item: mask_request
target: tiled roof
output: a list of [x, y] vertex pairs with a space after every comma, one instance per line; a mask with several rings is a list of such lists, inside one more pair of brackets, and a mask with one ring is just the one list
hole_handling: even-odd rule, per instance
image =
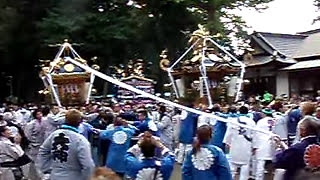
[[294, 58], [298, 59], [312, 57], [316, 56], [320, 56], [320, 32], [318, 33], [312, 34], [306, 38], [301, 46], [297, 52], [295, 53]]
[[299, 70], [303, 69], [316, 68], [320, 68], [320, 60], [318, 59], [319, 60], [314, 60], [302, 61], [295, 64], [294, 64], [282, 69], [283, 70]]
[[[257, 43], [264, 51], [266, 53], [260, 53], [253, 56], [250, 61], [245, 62], [247, 67], [263, 65], [269, 63], [273, 61], [277, 61], [283, 63], [289, 63], [294, 64], [282, 69], [283, 70], [296, 70], [314, 68], [320, 68], [320, 29], [294, 34], [283, 34], [260, 32], [256, 32], [251, 35], [253, 41]], [[302, 60], [308, 60], [306, 61], [300, 61]], [[300, 62], [296, 61], [299, 60]]]
[[272, 58], [272, 56], [255, 56], [254, 55], [253, 60], [245, 62], [246, 66], [247, 67], [263, 65], [269, 63], [273, 61], [273, 60], [276, 61], [283, 63], [288, 63], [293, 64], [297, 62], [293, 59], [289, 58], [283, 59], [279, 57], [278, 57], [275, 59]]
[[296, 34], [303, 35], [309, 35], [317, 33], [320, 33], [320, 28], [318, 29], [316, 29], [303, 32], [299, 32]]
[[275, 50], [284, 55], [287, 57], [291, 58], [299, 48], [303, 42], [303, 40], [308, 36], [304, 35], [299, 35], [285, 34], [267, 33], [259, 32], [267, 42], [268, 43], [272, 46], [273, 46], [274, 50]]
[[[269, 55], [264, 54], [256, 55], [253, 56], [253, 60], [246, 62], [247, 67], [261, 65], [266, 64], [272, 61], [277, 61], [283, 63], [296, 63], [296, 61], [292, 58], [295, 53], [299, 48], [303, 42], [303, 40], [308, 36], [304, 35], [281, 34], [271, 33], [259, 32], [255, 32], [252, 36], [252, 40], [259, 44], [261, 48], [265, 50]], [[275, 56], [276, 58], [273, 57]]]
[[271, 57], [273, 56], [254, 56], [254, 58], [252, 60], [248, 61], [244, 61], [244, 62], [247, 67], [251, 66], [255, 66], [265, 64], [270, 62], [271, 61]]

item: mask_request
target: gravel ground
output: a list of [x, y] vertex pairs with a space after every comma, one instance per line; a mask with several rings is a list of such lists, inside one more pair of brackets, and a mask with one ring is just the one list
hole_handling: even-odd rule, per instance
[[171, 176], [170, 180], [181, 180], [181, 165], [180, 165], [176, 163], [174, 167], [174, 170]]

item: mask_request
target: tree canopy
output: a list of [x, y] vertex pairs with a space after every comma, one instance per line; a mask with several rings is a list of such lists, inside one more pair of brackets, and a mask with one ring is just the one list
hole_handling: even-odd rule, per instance
[[[318, 12], [320, 9], [320, 0], [314, 0], [314, 5], [318, 8]], [[316, 17], [315, 16], [314, 22], [319, 21], [320, 21], [320, 16]]]
[[[32, 100], [41, 86], [41, 82], [37, 75], [39, 71], [36, 67], [39, 59], [52, 59], [57, 49], [48, 47], [48, 44], [60, 43], [66, 38], [73, 42], [79, 43], [83, 45], [76, 48], [85, 59], [89, 59], [94, 56], [100, 58], [98, 62], [101, 67], [101, 71], [107, 72], [109, 66], [114, 64], [125, 63], [130, 59], [141, 58], [147, 61], [153, 62], [154, 70], [151, 75], [162, 85], [164, 78], [159, 78], [163, 72], [158, 68], [159, 54], [163, 49], [168, 48], [169, 56], [173, 59], [179, 56], [185, 50], [189, 33], [197, 29], [197, 24], [204, 24], [212, 34], [219, 34], [218, 39], [222, 45], [232, 47], [230, 41], [231, 36], [244, 40], [247, 38], [246, 27], [245, 23], [241, 17], [233, 13], [232, 10], [246, 8], [265, 9], [271, 0], [125, 0], [47, 0], [37, 1], [21, 0], [17, 1], [11, 0], [1, 0], [0, 5], [0, 35], [1, 39], [0, 43], [1, 73], [1, 88], [8, 89], [7, 76], [13, 76], [14, 95], [22, 98], [28, 101]], [[8, 92], [3, 94], [1, 98], [8, 96]], [[102, 85], [98, 86], [98, 90], [102, 90]], [[31, 84], [26, 88], [22, 88], [27, 84]]]

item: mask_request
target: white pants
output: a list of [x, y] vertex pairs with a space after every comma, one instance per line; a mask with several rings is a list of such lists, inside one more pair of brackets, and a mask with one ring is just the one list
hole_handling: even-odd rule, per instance
[[237, 169], [240, 168], [240, 171], [239, 180], [248, 180], [249, 178], [249, 164], [238, 164], [230, 162], [232, 163], [230, 163], [231, 167], [232, 177], [234, 180], [237, 173]]
[[188, 151], [192, 149], [192, 145], [190, 144], [184, 144], [180, 143], [179, 146], [178, 151], [176, 153], [176, 161], [181, 164], [184, 162], [185, 158], [185, 155], [186, 157]]
[[[267, 160], [257, 159], [256, 176], [256, 180], [263, 180], [265, 178], [270, 179], [274, 179], [274, 169], [272, 168], [272, 164], [271, 160]], [[269, 164], [266, 164], [267, 163]]]
[[256, 174], [255, 178], [257, 178], [254, 180], [262, 180], [264, 179], [265, 167], [265, 162], [267, 161], [258, 159], [257, 161], [256, 159]]
[[250, 169], [249, 167], [251, 174], [251, 176], [254, 180], [256, 176], [257, 166], [257, 159], [256, 155], [252, 155], [250, 162]]
[[273, 180], [283, 180], [285, 171], [287, 170], [284, 169], [275, 169], [274, 178]]

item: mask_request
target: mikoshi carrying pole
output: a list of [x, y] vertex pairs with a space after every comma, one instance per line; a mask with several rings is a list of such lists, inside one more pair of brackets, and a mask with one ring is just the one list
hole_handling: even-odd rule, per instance
[[[213, 105], [211, 96], [209, 86], [208, 80], [206, 67], [204, 63], [205, 59], [205, 53], [206, 41], [208, 40], [204, 39], [203, 40], [203, 46], [202, 51], [201, 64], [199, 69], [201, 73], [202, 77], [200, 80], [202, 80], [202, 84], [204, 81], [205, 88], [205, 92], [207, 93], [203, 93], [207, 95], [208, 103], [209, 107], [212, 107]], [[202, 88], [203, 88], [203, 86], [199, 87]]]
[[88, 92], [86, 102], [86, 104], [89, 104], [90, 99], [93, 85], [95, 77], [96, 76], [92, 73], [91, 72], [90, 79], [90, 83]]
[[50, 85], [52, 93], [53, 93], [54, 98], [56, 102], [59, 107], [63, 107], [62, 106], [59, 99], [58, 93], [57, 93], [52, 80], [52, 76], [49, 74], [45, 75], [48, 77], [48, 81]]
[[199, 41], [201, 39], [198, 39], [195, 43], [190, 46], [178, 59], [167, 69], [169, 78], [170, 78], [171, 82], [177, 98], [180, 98], [180, 95], [175, 81], [171, 73], [173, 68], [187, 55], [189, 51], [191, 51], [194, 47]]
[[230, 53], [221, 46], [216, 42], [210, 38], [206, 38], [210, 41], [217, 47], [220, 49], [235, 61], [239, 64], [240, 64], [241, 69], [239, 82], [236, 84], [238, 84], [237, 91], [235, 99], [235, 103], [236, 102], [238, 101], [240, 97], [240, 93], [242, 86], [245, 70], [245, 65], [244, 63], [240, 61], [236, 58]]

